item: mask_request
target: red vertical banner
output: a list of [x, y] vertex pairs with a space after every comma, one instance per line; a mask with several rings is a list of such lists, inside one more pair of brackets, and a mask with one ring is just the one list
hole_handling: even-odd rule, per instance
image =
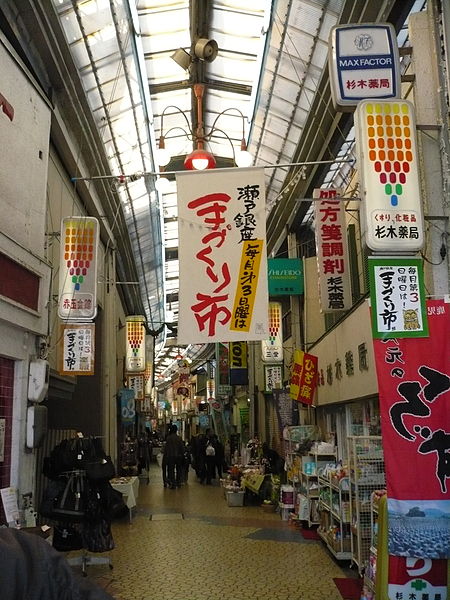
[[429, 338], [373, 339], [378, 381], [388, 500], [389, 598], [413, 598], [408, 593], [421, 593], [414, 597], [444, 600], [447, 596], [441, 592], [447, 589], [447, 560], [450, 556], [450, 304], [440, 300], [429, 300], [427, 304]]
[[295, 350], [291, 369], [290, 388], [290, 397], [298, 402], [311, 405], [313, 403], [315, 390], [317, 385], [318, 365], [318, 357], [299, 350]]

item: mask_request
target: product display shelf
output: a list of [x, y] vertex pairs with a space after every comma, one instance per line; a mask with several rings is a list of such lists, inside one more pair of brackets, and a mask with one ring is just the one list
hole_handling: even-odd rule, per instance
[[301, 492], [305, 499], [304, 501], [306, 508], [299, 512], [299, 519], [307, 522], [309, 527], [320, 524], [319, 517], [319, 495], [318, 470], [323, 467], [331, 461], [334, 462], [336, 458], [336, 452], [334, 451], [326, 454], [314, 452], [310, 452], [306, 455], [302, 456], [301, 470], [300, 474]]
[[349, 480], [347, 476], [340, 479], [321, 474], [319, 469], [318, 481], [319, 493], [319, 502], [320, 524], [317, 532], [335, 558], [339, 560], [351, 560], [352, 556], [351, 551], [350, 516], [349, 493]]
[[370, 558], [370, 549], [373, 544], [373, 522], [371, 502], [373, 491], [385, 486], [384, 462], [381, 438], [380, 436], [348, 436], [348, 443], [350, 498], [351, 528], [351, 559], [362, 576], [368, 566]]

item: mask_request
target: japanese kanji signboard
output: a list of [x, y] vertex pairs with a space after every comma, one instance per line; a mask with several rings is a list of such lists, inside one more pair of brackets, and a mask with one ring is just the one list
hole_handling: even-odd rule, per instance
[[318, 361], [318, 357], [312, 355], [299, 350], [294, 350], [293, 361], [291, 369], [290, 388], [290, 395], [292, 399], [305, 404], [313, 404], [315, 390], [317, 385]]
[[271, 392], [275, 389], [281, 389], [282, 385], [283, 369], [282, 365], [278, 364], [279, 365], [264, 365], [264, 392]]
[[361, 100], [367, 98], [395, 98], [400, 96], [400, 70], [398, 48], [395, 29], [391, 24], [385, 23], [376, 24], [348, 25], [340, 25], [332, 28], [329, 43], [329, 59], [330, 81], [333, 100], [335, 107], [342, 110], [350, 110]]
[[61, 375], [94, 375], [94, 355], [95, 325], [91, 323], [86, 324], [62, 324], [61, 328], [59, 360], [59, 368], [58, 370]]
[[344, 203], [333, 199], [340, 196], [340, 190], [332, 189], [314, 189], [313, 198], [319, 199], [314, 203], [315, 209], [315, 230], [319, 279], [320, 304], [322, 312], [327, 313], [349, 309], [352, 305], [346, 228]]
[[374, 339], [374, 347], [378, 381], [388, 498], [389, 532], [389, 555], [430, 559], [450, 558], [450, 422], [449, 417], [450, 389], [450, 304], [440, 300], [429, 300], [427, 304], [429, 338]]
[[134, 391], [134, 396], [135, 400], [144, 400], [144, 374], [140, 375], [127, 375], [127, 386], [129, 389]]
[[58, 312], [59, 317], [65, 321], [92, 321], [97, 315], [97, 302], [96, 298], [97, 280], [98, 220], [92, 217], [67, 217], [62, 220], [61, 231], [60, 256], [59, 289]]
[[428, 337], [428, 324], [425, 301], [425, 293], [423, 281], [423, 264], [422, 259], [410, 258], [389, 258], [369, 257], [369, 273], [372, 310], [372, 332], [374, 338], [397, 337]]
[[389, 252], [417, 252], [422, 248], [424, 241], [424, 233], [416, 138], [415, 133], [416, 123], [413, 104], [405, 100], [387, 101], [376, 101], [364, 100], [358, 104], [355, 114], [355, 137], [360, 179], [362, 214], [361, 222], [363, 235], [366, 245], [374, 251]]
[[227, 172], [177, 173], [179, 229], [180, 294], [178, 340], [180, 344], [191, 343], [223, 342], [266, 339], [268, 335], [268, 313], [267, 264], [265, 235], [265, 187], [263, 169], [238, 169]]
[[146, 334], [145, 325], [145, 317], [141, 315], [132, 315], [126, 317], [126, 372], [133, 373], [137, 372], [144, 373], [146, 368], [145, 353], [145, 338]]

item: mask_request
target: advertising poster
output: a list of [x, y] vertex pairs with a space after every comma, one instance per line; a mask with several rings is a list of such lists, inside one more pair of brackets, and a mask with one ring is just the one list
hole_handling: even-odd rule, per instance
[[61, 375], [94, 375], [94, 353], [95, 331], [95, 324], [88, 324], [65, 324], [61, 325], [61, 330], [59, 359], [59, 368], [58, 370]]
[[226, 173], [222, 172], [180, 173], [176, 175], [178, 199], [179, 229], [179, 255], [180, 289], [178, 340], [179, 344], [260, 340], [268, 338], [268, 300], [265, 189], [264, 169], [231, 169]]
[[390, 555], [407, 558], [428, 559], [446, 559], [450, 557], [450, 422], [449, 418], [450, 394], [450, 304], [440, 300], [428, 300], [427, 307], [429, 338], [406, 338], [374, 339], [374, 347], [378, 382], [388, 498], [388, 546]]
[[371, 298], [372, 334], [374, 338], [392, 337], [428, 337], [428, 325], [425, 302], [425, 293], [423, 279], [423, 259], [411, 258], [390, 258], [370, 257], [368, 262]]

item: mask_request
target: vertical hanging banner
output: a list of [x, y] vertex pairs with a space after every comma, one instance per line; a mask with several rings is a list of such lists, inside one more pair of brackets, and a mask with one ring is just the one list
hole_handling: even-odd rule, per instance
[[450, 472], [449, 468], [450, 434], [449, 406], [450, 400], [450, 304], [440, 300], [429, 300], [427, 304], [429, 338], [416, 338], [373, 340], [379, 389], [381, 418], [388, 498], [389, 534], [389, 555], [427, 559], [441, 559], [450, 557]]
[[333, 199], [341, 195], [341, 190], [331, 189], [315, 189], [312, 197], [318, 200], [314, 203], [315, 211], [315, 230], [319, 279], [319, 287], [321, 310], [326, 313], [349, 309], [352, 305], [346, 224], [345, 219], [345, 208], [343, 202]]
[[120, 407], [121, 419], [122, 424], [125, 425], [134, 424], [136, 416], [135, 399], [135, 393], [133, 389], [123, 388], [118, 391], [118, 398]]
[[146, 397], [150, 397], [152, 393], [152, 389], [153, 369], [153, 363], [149, 362], [146, 362], [146, 365], [144, 375], [144, 394]]
[[230, 385], [248, 385], [248, 372], [247, 349], [247, 342], [229, 342], [229, 349], [230, 371]]
[[61, 350], [59, 354], [60, 359], [58, 372], [62, 375], [94, 375], [95, 325], [91, 323], [86, 324], [61, 324], [61, 331], [60, 342]]
[[424, 233], [416, 137], [415, 138], [416, 122], [413, 104], [405, 100], [375, 102], [368, 100], [359, 103], [355, 112], [355, 139], [360, 178], [362, 217], [361, 221], [363, 237], [367, 246], [374, 251], [389, 252], [417, 252], [422, 248], [424, 241]]
[[269, 337], [261, 342], [262, 352], [262, 360], [266, 363], [283, 362], [283, 347], [282, 324], [282, 305], [278, 302], [269, 302], [269, 317], [268, 321], [269, 329]]
[[145, 362], [145, 317], [141, 315], [126, 316], [126, 363], [125, 368], [126, 372], [134, 373], [135, 372], [145, 372], [146, 365]]
[[67, 217], [62, 220], [61, 231], [60, 256], [59, 289], [58, 316], [65, 321], [89, 321], [95, 319], [97, 312], [97, 301], [96, 297], [97, 283], [97, 254], [99, 233], [97, 219], [90, 217]]
[[291, 369], [290, 390], [290, 395], [293, 400], [306, 404], [313, 405], [314, 395], [317, 385], [318, 363], [318, 357], [304, 352], [300, 350], [294, 350], [293, 361]]
[[216, 377], [216, 387], [218, 395], [226, 395], [231, 393], [230, 377], [229, 344], [216, 343], [215, 352], [217, 362]]
[[258, 340], [268, 338], [268, 322], [267, 307], [268, 299], [265, 219], [265, 185], [263, 169], [231, 169], [227, 172], [180, 173], [176, 175], [178, 196], [179, 238], [180, 293], [178, 340], [180, 344]]
[[425, 300], [425, 292], [423, 278], [423, 260], [416, 258], [388, 258], [370, 257], [368, 261], [371, 299], [372, 331], [373, 338], [400, 337], [428, 337], [428, 325]]
[[134, 391], [134, 396], [135, 400], [144, 400], [144, 375], [127, 375], [127, 385], [129, 389]]

